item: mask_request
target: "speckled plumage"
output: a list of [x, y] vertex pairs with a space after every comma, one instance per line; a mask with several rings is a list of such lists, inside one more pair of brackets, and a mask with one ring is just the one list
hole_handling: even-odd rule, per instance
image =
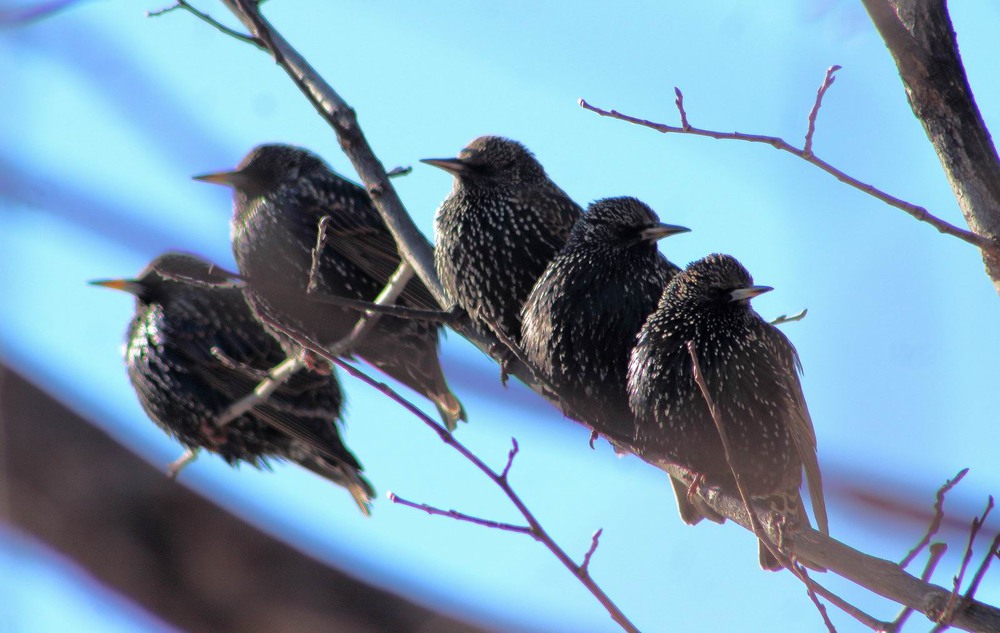
[[[633, 197], [603, 199], [592, 204], [575, 225], [566, 244], [550, 263], [534, 287], [522, 311], [522, 345], [529, 359], [557, 390], [572, 414], [624, 450], [634, 437], [635, 421], [628, 403], [626, 376], [629, 356], [640, 328], [656, 306], [665, 285], [681, 270], [658, 252], [655, 241], [688, 229], [662, 224], [653, 210]], [[696, 523], [708, 514], [688, 501], [685, 487], [674, 483], [680, 514], [687, 523]]]
[[566, 244], [550, 263], [535, 285], [522, 311], [522, 345], [528, 357], [553, 385], [572, 411], [597, 430], [613, 439], [632, 440], [634, 425], [626, 391], [626, 374], [629, 355], [638, 332], [646, 318], [655, 308], [664, 287], [680, 269], [657, 252], [656, 239], [687, 230], [680, 227], [644, 239], [642, 232], [662, 225], [653, 210], [635, 198], [610, 198], [593, 203], [576, 224]]
[[521, 144], [501, 137], [485, 136], [474, 140], [453, 159], [429, 159], [425, 161], [455, 175], [454, 188], [438, 209], [435, 219], [435, 265], [437, 273], [450, 299], [467, 312], [477, 326], [487, 331], [499, 330], [514, 341], [519, 340], [521, 309], [537, 279], [564, 243], [581, 212], [581, 208], [550, 180], [536, 158]]
[[[305, 294], [320, 221], [325, 215], [330, 218], [317, 276], [318, 293], [373, 301], [401, 262], [395, 242], [363, 188], [337, 175], [317, 156], [301, 148], [284, 145], [260, 145], [246, 155], [235, 171], [198, 177], [204, 180], [234, 187], [234, 211], [231, 234], [234, 255], [242, 275], [249, 279], [246, 291], [249, 304], [266, 325], [273, 321], [329, 345], [349, 335], [361, 315], [358, 311], [317, 302]], [[449, 429], [454, 429], [458, 419], [466, 420], [461, 404], [447, 386], [437, 355], [441, 325], [432, 322], [383, 316], [353, 351], [359, 356], [392, 377], [428, 397], [436, 406]], [[423, 283], [416, 277], [409, 282], [397, 302], [403, 306], [435, 310], [440, 309]], [[276, 328], [269, 328], [290, 352], [299, 347]]]
[[240, 289], [224, 285], [226, 276], [215, 272], [209, 263], [190, 255], [168, 253], [155, 259], [136, 279], [96, 283], [130, 292], [136, 296], [135, 314], [127, 331], [125, 358], [129, 376], [143, 409], [158, 426], [189, 448], [205, 448], [220, 455], [231, 466], [243, 461], [259, 468], [267, 466], [269, 457], [293, 461], [347, 488], [366, 515], [375, 491], [361, 474], [362, 466], [341, 441], [338, 428], [344, 400], [335, 374], [321, 375], [302, 369], [265, 401], [221, 428], [214, 422], [229, 405], [252, 392], [270, 369], [285, 359], [283, 348], [255, 320]]
[[[808, 522], [799, 492], [804, 466], [818, 526], [827, 533], [827, 521], [813, 427], [798, 378], [799, 360], [794, 347], [784, 334], [761, 318], [749, 305], [750, 298], [770, 288], [754, 286], [748, 271], [731, 256], [714, 254], [691, 264], [667, 286], [657, 308], [642, 327], [628, 367], [629, 402], [638, 420], [636, 443], [646, 457], [662, 458], [702, 475], [709, 486], [718, 486], [734, 495], [737, 491], [718, 431], [693, 375], [692, 362], [685, 343], [694, 341], [700, 366], [731, 445], [733, 463], [748, 495], [763, 499], [792, 526]], [[761, 564], [769, 569], [778, 566], [777, 561], [761, 546]]]

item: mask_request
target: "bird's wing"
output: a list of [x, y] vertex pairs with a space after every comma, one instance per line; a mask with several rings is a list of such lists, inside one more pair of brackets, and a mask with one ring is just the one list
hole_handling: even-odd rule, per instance
[[568, 238], [572, 228], [583, 212], [580, 206], [570, 199], [568, 195], [560, 189], [554, 186], [543, 188], [530, 188], [516, 191], [518, 204], [534, 210], [546, 229], [542, 234], [555, 236], [559, 241], [553, 246], [558, 250]]
[[788, 422], [790, 426], [789, 430], [805, 469], [807, 482], [818, 527], [824, 534], [828, 534], [828, 521], [823, 490], [821, 473], [817, 457], [817, 444], [815, 432], [807, 406], [799, 377], [801, 370], [801, 363], [795, 348], [785, 335], [776, 328], [768, 324], [766, 328], [768, 342], [772, 345], [775, 351], [775, 357], [780, 364], [779, 370], [789, 378], [786, 385], [786, 393], [790, 402]]
[[[330, 218], [327, 230], [327, 247], [335, 250], [380, 285], [384, 285], [396, 271], [401, 260], [395, 239], [386, 228], [377, 212], [366, 205], [358, 212], [363, 203], [359, 202], [357, 207], [350, 209], [333, 209], [319, 208], [312, 211], [307, 215], [318, 217], [325, 215]], [[429, 310], [440, 310], [439, 306], [430, 292], [419, 279], [413, 279], [408, 283], [401, 296], [403, 304]]]
[[[191, 371], [218, 393], [224, 402], [231, 404], [250, 394], [265, 377], [268, 371], [286, 358], [278, 342], [265, 332], [240, 304], [239, 309], [217, 313], [214, 318], [233, 326], [215, 330], [207, 345], [186, 346], [182, 352], [188, 356]], [[318, 376], [300, 372], [279, 388], [266, 403], [256, 405], [252, 411], [254, 415], [280, 432], [301, 441], [323, 456], [337, 463], [345, 463], [355, 468], [360, 467], [354, 457], [343, 445], [337, 435], [337, 401], [341, 398], [335, 376]], [[330, 426], [328, 432], [322, 432], [325, 424]], [[242, 296], [234, 299], [242, 302]]]

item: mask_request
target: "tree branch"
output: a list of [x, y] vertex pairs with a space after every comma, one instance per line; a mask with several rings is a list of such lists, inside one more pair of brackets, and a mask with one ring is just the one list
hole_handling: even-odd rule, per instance
[[[931, 214], [926, 208], [901, 200], [882, 191], [849, 175], [818, 157], [813, 153], [806, 154], [805, 150], [796, 147], [779, 137], [733, 132], [723, 132], [698, 128], [688, 125], [681, 127], [672, 126], [624, 114], [614, 110], [606, 110], [592, 105], [585, 100], [579, 99], [580, 106], [599, 115], [616, 119], [651, 129], [663, 133], [673, 133], [700, 136], [724, 140], [736, 140], [769, 145], [777, 149], [791, 154], [819, 168], [844, 183], [876, 198], [889, 205], [902, 210], [916, 219], [931, 225], [940, 232], [955, 237], [1000, 257], [1000, 245], [993, 239], [955, 226]], [[683, 120], [686, 120], [686, 114], [681, 109]]]
[[[319, 342], [304, 334], [277, 322], [269, 321], [270, 325], [277, 327], [303, 347], [341, 368], [348, 373], [368, 384], [399, 404], [433, 430], [444, 443], [457, 451], [497, 485], [526, 520], [532, 536], [541, 543], [569, 570], [574, 574], [608, 612], [616, 623], [629, 633], [639, 633], [635, 626], [593, 579], [581, 565], [577, 565], [547, 532], [510, 485], [505, 475], [509, 470], [510, 461], [516, 453], [512, 450], [504, 473], [497, 473], [469, 449], [457, 440], [449, 431], [432, 419], [414, 404], [384, 383], [375, 380], [359, 369], [326, 350]], [[452, 515], [450, 511], [440, 511], [439, 514]], [[461, 515], [469, 520], [475, 517]]]
[[900, 563], [900, 567], [905, 569], [930, 541], [939, 529], [944, 516], [943, 505], [945, 499], [945, 495], [967, 475], [969, 468], [964, 468], [954, 478], [947, 480], [937, 492], [934, 507], [934, 515], [925, 534], [915, 547], [914, 547]]
[[[895, 61], [913, 112], [920, 121], [937, 155], [967, 224], [974, 233], [996, 242], [1000, 236], [1000, 159], [975, 100], [961, 59], [953, 26], [944, 0], [863, 0], [864, 5]], [[995, 249], [983, 249], [984, 264], [996, 290], [1000, 293], [1000, 252]]]

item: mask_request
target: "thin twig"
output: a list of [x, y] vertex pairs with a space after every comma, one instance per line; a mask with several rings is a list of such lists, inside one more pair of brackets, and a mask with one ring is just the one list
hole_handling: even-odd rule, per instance
[[994, 557], [1000, 557], [1000, 532], [994, 538], [987, 553], [975, 574], [964, 597], [967, 600], [973, 599], [978, 588]]
[[805, 318], [808, 312], [808, 309], [804, 309], [799, 312], [791, 315], [781, 315], [770, 321], [770, 325], [779, 325], [792, 322], [800, 321]]
[[[375, 300], [375, 305], [390, 305], [396, 301], [414, 275], [414, 269], [406, 260], [402, 260], [387, 284]], [[350, 335], [343, 341], [337, 343], [329, 349], [336, 355], [342, 355], [355, 347], [375, 326], [381, 318], [381, 314], [372, 310], [365, 312], [361, 319], [357, 322]]]
[[287, 359], [270, 370], [267, 377], [257, 385], [251, 393], [232, 404], [219, 414], [215, 421], [215, 426], [222, 428], [249, 411], [255, 406], [263, 402], [298, 371], [305, 367], [304, 359], [300, 357], [293, 357]]
[[167, 13], [183, 8], [180, 3], [175, 3], [175, 4], [161, 8], [162, 9], [151, 10], [146, 12], [146, 17], [149, 18], [154, 17], [158, 17]]
[[969, 469], [965, 468], [958, 472], [955, 477], [947, 481], [938, 489], [934, 506], [934, 515], [926, 533], [918, 543], [904, 558], [899, 564], [903, 570], [907, 567], [930, 541], [938, 531], [944, 516], [943, 505], [946, 494], [965, 477]]
[[684, 106], [683, 99], [683, 92], [676, 86], [674, 87], [675, 97], [675, 105], [678, 110], [682, 125], [682, 129], [686, 131], [691, 129]]
[[505, 481], [507, 481], [508, 475], [513, 463], [515, 457], [519, 451], [519, 445], [516, 438], [511, 438], [512, 443], [512, 447], [508, 454], [508, 459], [501, 473], [500, 478]]
[[[826, 607], [822, 604], [817, 596], [815, 589], [818, 585], [809, 577], [808, 573], [802, 565], [797, 563], [793, 563], [793, 571], [798, 578], [803, 581], [807, 591], [807, 594], [819, 613], [829, 633], [837, 633], [837, 630], [829, 617]], [[832, 592], [828, 592], [833, 596]], [[847, 604], [845, 600], [843, 604]]]
[[589, 574], [589, 566], [591, 559], [599, 544], [599, 540], [603, 532], [603, 528], [599, 528], [593, 535], [591, 544], [585, 555], [582, 563], [580, 567], [580, 572], [584, 574]]
[[804, 156], [812, 156], [812, 145], [816, 121], [826, 91], [831, 87], [835, 80], [834, 74], [843, 67], [839, 65], [833, 65], [827, 69], [824, 80], [819, 88], [812, 108], [808, 116], [808, 126], [803, 149]]
[[279, 329], [301, 346], [343, 369], [352, 376], [365, 382], [396, 402], [434, 431], [443, 442], [461, 454], [500, 488], [526, 521], [534, 538], [541, 543], [589, 590], [621, 628], [631, 633], [639, 633], [637, 628], [588, 573], [581, 571], [581, 566], [576, 564], [572, 559], [551, 537], [505, 479], [460, 442], [446, 429], [431, 418], [419, 408], [387, 385], [372, 378], [361, 370], [333, 354], [313, 338], [286, 325], [272, 320], [265, 315], [263, 319], [270, 325]]
[[410, 174], [413, 170], [412, 166], [409, 165], [405, 166], [397, 166], [391, 169], [386, 173], [387, 177], [392, 178], [404, 176]]
[[833, 592], [817, 582], [810, 577], [808, 580], [815, 593], [823, 597], [829, 601], [835, 606], [861, 623], [874, 631], [885, 631], [888, 624], [872, 616], [851, 604]]
[[963, 579], [971, 559], [974, 543], [977, 535], [986, 519], [994, 507], [994, 500], [991, 494], [988, 499], [988, 503], [981, 517], [974, 517], [971, 525], [967, 547], [958, 573], [954, 578], [953, 590], [946, 606], [938, 619], [939, 624], [933, 631], [943, 631], [950, 627], [950, 623], [959, 604], [959, 593]]
[[309, 294], [308, 299], [316, 303], [331, 305], [352, 309], [361, 312], [366, 311], [408, 319], [449, 324], [456, 323], [461, 316], [456, 311], [433, 310], [396, 305], [378, 305], [369, 301], [315, 292]]
[[322, 260], [321, 256], [327, 239], [327, 231], [332, 218], [328, 215], [323, 215], [320, 219], [317, 226], [317, 234], [315, 244], [311, 252], [311, 261], [306, 292], [311, 295], [317, 291], [319, 287], [319, 268]]
[[960, 239], [1000, 257], [1000, 245], [988, 238], [953, 225], [933, 215], [925, 208], [902, 200], [886, 193], [847, 174], [811, 153], [807, 155], [803, 150], [793, 146], [780, 137], [732, 132], [722, 132], [692, 127], [677, 127], [642, 119], [611, 110], [601, 109], [580, 98], [578, 103], [582, 107], [599, 115], [616, 119], [655, 130], [662, 133], [676, 133], [707, 137], [716, 139], [735, 140], [765, 144], [798, 157], [828, 173], [840, 181], [878, 199], [891, 206], [902, 210], [916, 219], [929, 224], [940, 232]]
[[443, 516], [493, 529], [524, 534], [535, 537], [529, 526], [518, 525], [494, 521], [473, 516], [453, 510], [445, 510], [426, 504], [412, 502], [401, 497], [390, 491], [387, 498], [393, 503], [423, 511], [430, 515]]
[[262, 50], [266, 50], [260, 39], [240, 32], [228, 27], [214, 19], [209, 15], [200, 11], [194, 7], [185, 0], [178, 0], [175, 4], [162, 9], [147, 12], [146, 17], [157, 17], [173, 11], [177, 9], [184, 9], [199, 19], [210, 25], [225, 34], [240, 41], [254, 46]]
[[[947, 550], [947, 546], [943, 543], [935, 543], [930, 545], [929, 552], [929, 556], [920, 580], [929, 581], [935, 570], [938, 563]], [[886, 627], [885, 633], [898, 633], [902, 628], [910, 616], [913, 612], [912, 607], [904, 606], [893, 622]]]

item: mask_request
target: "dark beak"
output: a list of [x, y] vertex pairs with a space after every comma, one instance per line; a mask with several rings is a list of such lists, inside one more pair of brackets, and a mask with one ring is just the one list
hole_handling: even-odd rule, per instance
[[421, 159], [420, 162], [440, 168], [456, 176], [466, 175], [472, 171], [471, 167], [463, 159], [457, 158], [443, 158], [439, 159]]
[[764, 293], [772, 291], [773, 287], [758, 285], [742, 288], [734, 290], [730, 293], [731, 301], [749, 300]]
[[241, 171], [227, 171], [194, 176], [193, 179], [199, 181], [236, 188], [245, 183], [246, 177]]
[[690, 232], [690, 229], [682, 226], [662, 223], [657, 223], [642, 230], [640, 234], [642, 240], [652, 242], [674, 235], [682, 233]]

